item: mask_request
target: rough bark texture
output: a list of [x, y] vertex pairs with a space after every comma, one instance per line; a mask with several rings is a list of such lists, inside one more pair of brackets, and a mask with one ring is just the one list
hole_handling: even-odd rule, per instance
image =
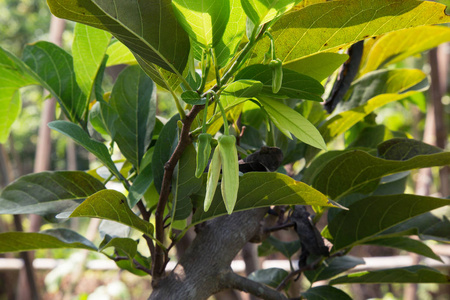
[[162, 299], [170, 299], [199, 300], [206, 299], [210, 296], [222, 290], [233, 287], [230, 284], [226, 274], [230, 273], [230, 268], [231, 262], [246, 243], [255, 235], [259, 232], [260, 223], [267, 211], [265, 208], [261, 208], [248, 211], [233, 213], [232, 215], [220, 217], [211, 221], [200, 231], [175, 268], [168, 276], [162, 279], [157, 283], [149, 300]]

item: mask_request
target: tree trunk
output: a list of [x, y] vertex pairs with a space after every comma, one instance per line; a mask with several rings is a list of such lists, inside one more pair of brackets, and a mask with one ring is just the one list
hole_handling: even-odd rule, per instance
[[266, 207], [248, 211], [233, 213], [232, 215], [220, 217], [211, 221], [200, 231], [175, 268], [168, 276], [155, 283], [153, 292], [148, 300], [164, 299], [201, 300], [221, 291], [230, 288], [247, 291], [264, 299], [287, 299], [282, 294], [261, 284], [249, 281], [232, 272], [230, 266], [233, 259], [249, 240], [259, 233], [262, 220], [267, 211]]

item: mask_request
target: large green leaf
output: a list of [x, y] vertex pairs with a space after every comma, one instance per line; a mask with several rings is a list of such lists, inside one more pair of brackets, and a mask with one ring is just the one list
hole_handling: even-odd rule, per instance
[[155, 64], [165, 69], [175, 73], [181, 74], [186, 66], [190, 46], [188, 37], [176, 20], [170, 0], [159, 0], [139, 1], [135, 0], [127, 1], [111, 0], [113, 1], [91, 0], [49, 0], [48, 3], [53, 14], [58, 17], [71, 20], [111, 32], [115, 37], [140, 56], [144, 61]]
[[[404, 161], [396, 161], [383, 159], [375, 157], [363, 151], [355, 150], [335, 157], [324, 164], [322, 168], [312, 180], [312, 186], [327, 195], [333, 199], [337, 199], [352, 192], [359, 190], [368, 184], [376, 186], [380, 178], [392, 174], [415, 169], [437, 166], [444, 166], [450, 164], [450, 152], [439, 153], [427, 155], [419, 155]], [[365, 192], [371, 192], [374, 190], [365, 190]]]
[[223, 34], [230, 15], [230, 0], [199, 0], [193, 1], [177, 0], [173, 0], [172, 5], [178, 20], [181, 25], [195, 43], [198, 43], [206, 49], [213, 47], [221, 40]]
[[120, 174], [111, 158], [110, 154], [106, 146], [102, 143], [95, 140], [91, 139], [87, 133], [79, 126], [70, 122], [64, 121], [53, 121], [47, 124], [51, 129], [55, 130], [69, 137], [82, 146], [97, 157], [115, 176], [120, 177]]
[[364, 259], [357, 257], [347, 255], [339, 257], [329, 258], [316, 269], [314, 270], [305, 271], [305, 275], [311, 283], [322, 280], [326, 280], [331, 278], [341, 273], [351, 269], [358, 265], [365, 264]]
[[[261, 172], [249, 172], [240, 177], [239, 189], [234, 212], [261, 207], [266, 207], [274, 205], [306, 205], [333, 206], [324, 195], [304, 183], [296, 181], [288, 176], [279, 173]], [[196, 224], [217, 216], [228, 214], [220, 193], [216, 192], [209, 210], [206, 212], [202, 209], [203, 205], [198, 207], [193, 217], [192, 224]]]
[[153, 172], [152, 165], [150, 164], [141, 169], [140, 172], [133, 182], [132, 186], [130, 187], [128, 196], [129, 204], [131, 208], [142, 198], [147, 190], [150, 186], [153, 181]]
[[281, 132], [291, 139], [291, 133], [301, 141], [314, 147], [326, 150], [326, 145], [322, 137], [316, 127], [300, 114], [286, 105], [281, 102], [283, 101], [259, 96], [258, 99], [267, 113], [268, 113], [271, 119]]
[[[331, 1], [310, 5], [281, 17], [272, 27], [272, 33], [275, 43], [277, 55], [285, 64], [319, 52], [335, 52], [367, 37], [380, 35], [389, 32], [422, 25], [446, 23], [450, 22], [450, 17], [443, 12], [446, 6], [428, 1], [406, 0], [386, 0], [370, 1], [348, 0], [346, 1]], [[264, 54], [269, 48], [269, 38], [265, 38], [254, 48], [251, 63], [261, 63], [264, 59]]]
[[273, 94], [272, 89], [272, 69], [267, 65], [257, 64], [245, 68], [238, 73], [235, 80], [249, 79], [259, 81], [263, 83], [262, 93], [272, 96], [280, 96], [286, 98], [301, 99], [317, 101], [321, 102], [324, 99], [320, 98], [324, 91], [323, 87], [318, 81], [313, 78], [288, 69], [283, 69], [283, 79], [281, 88], [277, 94]]
[[382, 238], [377, 238], [368, 241], [363, 244], [374, 245], [384, 247], [389, 247], [404, 250], [418, 254], [427, 257], [437, 260], [442, 262], [442, 260], [439, 256], [434, 253], [432, 249], [422, 242], [417, 240], [412, 239], [405, 237], [392, 237], [386, 238], [380, 237]]
[[315, 79], [320, 82], [329, 76], [345, 62], [349, 57], [347, 54], [331, 53], [324, 52], [309, 56], [293, 62], [283, 65], [283, 67], [297, 72], [311, 77]]
[[137, 253], [137, 246], [138, 242], [130, 238], [123, 238], [117, 237], [111, 238], [111, 236], [107, 235], [106, 235], [104, 239], [99, 246], [99, 251], [102, 251], [108, 248], [112, 247], [116, 249], [116, 251], [119, 250], [124, 252], [128, 257], [132, 259]]
[[224, 67], [231, 59], [236, 52], [241, 41], [245, 33], [246, 25], [246, 18], [245, 14], [241, 5], [241, 0], [230, 0], [230, 14], [225, 30], [221, 39], [214, 48], [217, 62], [220, 67]]
[[379, 144], [377, 147], [377, 155], [378, 157], [390, 160], [399, 160], [403, 161], [414, 157], [418, 155], [427, 155], [439, 153], [444, 151], [440, 148], [436, 147], [417, 140], [401, 138], [395, 138]]
[[151, 236], [153, 235], [153, 226], [151, 223], [147, 222], [135, 215], [133, 211], [128, 206], [126, 197], [121, 193], [114, 190], [102, 190], [89, 197], [73, 211], [70, 217], [86, 217], [97, 218], [115, 221], [133, 228]]
[[172, 190], [174, 195], [173, 200], [173, 205], [172, 209], [173, 213], [172, 220], [184, 220], [192, 213], [192, 204], [189, 197], [200, 189], [202, 185], [202, 178], [198, 178], [195, 176], [196, 162], [196, 151], [194, 146], [191, 143], [185, 150], [178, 163], [174, 180], [173, 179]]
[[432, 268], [425, 266], [410, 266], [412, 267], [407, 267], [367, 272], [361, 272], [348, 275], [337, 278], [330, 281], [330, 284], [359, 283], [437, 283], [446, 284], [450, 283], [450, 277], [443, 274]]
[[280, 252], [289, 259], [298, 251], [300, 250], [301, 246], [300, 240], [296, 240], [288, 242], [281, 241], [270, 235], [268, 238], [264, 240], [262, 244], [258, 248], [258, 256], [266, 256], [275, 253]]
[[74, 30], [74, 40], [72, 46], [72, 51], [76, 80], [80, 88], [89, 100], [95, 80], [103, 61], [111, 39], [111, 34], [102, 30], [96, 29], [96, 28], [77, 23]]
[[398, 93], [400, 94], [410, 89], [421, 82], [427, 79], [427, 75], [423, 71], [415, 69], [395, 69], [393, 70], [381, 70], [370, 72], [352, 84], [352, 88], [348, 92], [349, 97], [344, 101], [339, 103], [338, 107], [336, 109], [340, 111], [345, 111], [365, 104], [369, 100], [376, 96], [381, 94]]
[[303, 297], [308, 300], [327, 300], [331, 299], [336, 300], [351, 300], [352, 298], [346, 294], [346, 293], [339, 289], [330, 286], [324, 285], [326, 286], [320, 286], [308, 289], [306, 292], [301, 293], [302, 297]]
[[69, 119], [74, 122], [81, 120], [87, 104], [87, 99], [77, 84], [74, 69], [72, 56], [56, 45], [52, 43], [42, 41], [26, 46], [23, 53], [23, 60], [34, 73], [35, 78], [39, 80], [40, 84], [52, 94], [56, 99], [64, 112]]
[[128, 67], [120, 73], [112, 90], [110, 104], [118, 112], [118, 117], [114, 124], [116, 132], [114, 139], [120, 149], [122, 154], [139, 170], [141, 160], [151, 141], [151, 135], [154, 127], [156, 114], [156, 88], [152, 81], [138, 65]]
[[6, 142], [12, 124], [18, 116], [21, 108], [21, 102], [19, 90], [21, 87], [34, 84], [39, 84], [38, 80], [30, 73], [32, 73], [26, 65], [19, 59], [12, 54], [0, 47], [0, 113], [1, 116], [0, 121], [0, 143]]
[[137, 63], [136, 59], [131, 51], [122, 43], [116, 40], [116, 41], [109, 46], [107, 50], [106, 54], [108, 58], [106, 65], [108, 67], [121, 64], [137, 64]]
[[170, 158], [172, 154], [178, 140], [178, 126], [177, 124], [180, 119], [179, 115], [177, 114], [170, 119], [164, 126], [160, 133], [159, 137], [156, 143], [152, 161], [152, 166], [154, 181], [155, 186], [158, 193], [160, 192], [164, 174], [164, 167], [166, 163]]
[[274, 288], [276, 288], [283, 280], [289, 274], [286, 270], [278, 268], [267, 268], [269, 269], [265, 269], [257, 270], [248, 275], [248, 279], [265, 284]]
[[242, 0], [241, 2], [245, 12], [255, 26], [258, 26], [266, 23], [285, 13], [291, 9], [302, 0], [278, 0], [274, 1], [272, 0]]
[[89, 115], [89, 120], [93, 128], [98, 132], [105, 135], [109, 135], [112, 141], [114, 139], [116, 132], [116, 127], [113, 125], [118, 118], [118, 112], [113, 108], [109, 102], [105, 101], [96, 101], [90, 110]]
[[348, 206], [349, 211], [341, 211], [331, 220], [328, 226], [328, 230], [333, 237], [334, 251], [358, 244], [364, 243], [376, 235], [395, 225], [421, 214], [443, 206], [450, 205], [450, 200], [423, 196], [404, 194], [397, 194], [399, 195], [373, 196], [362, 199]]
[[360, 71], [360, 75], [367, 73], [393, 63], [398, 62], [408, 57], [422, 52], [435, 47], [442, 43], [449, 42], [450, 40], [450, 28], [442, 26], [419, 26], [421, 27], [411, 28], [389, 33], [377, 39], [370, 49], [368, 54], [361, 63], [362, 68]]
[[103, 184], [99, 181], [85, 172], [77, 171], [58, 171], [56, 172], [44, 172], [22, 176], [4, 189], [0, 196], [0, 214], [27, 214], [31, 213], [41, 215], [45, 215], [56, 214], [75, 207], [86, 198], [95, 193], [105, 188]]
[[0, 253], [11, 252], [18, 252], [41, 249], [73, 248], [84, 249], [95, 251], [98, 249], [87, 239], [75, 232], [67, 229], [59, 228], [61, 229], [54, 229], [43, 231], [39, 233], [17, 232], [12, 232], [0, 233]]

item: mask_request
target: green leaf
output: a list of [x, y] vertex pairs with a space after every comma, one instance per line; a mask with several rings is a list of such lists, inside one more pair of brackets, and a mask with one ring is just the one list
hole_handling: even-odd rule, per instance
[[258, 99], [264, 109], [269, 115], [271, 119], [274, 123], [287, 137], [291, 138], [291, 133], [301, 141], [314, 147], [326, 150], [326, 145], [321, 135], [314, 125], [313, 125], [305, 118], [297, 112], [284, 104], [279, 100], [259, 96]]
[[156, 110], [156, 88], [152, 81], [142, 70], [138, 65], [126, 67], [119, 75], [112, 91], [110, 103], [118, 114], [118, 117], [114, 124], [116, 132], [114, 139], [120, 149], [122, 154], [139, 170], [141, 160], [151, 141], [151, 135], [155, 124]]
[[[240, 177], [239, 189], [234, 212], [261, 207], [266, 207], [274, 205], [304, 205], [333, 206], [324, 195], [304, 183], [296, 181], [288, 176], [279, 173], [261, 172], [249, 172]], [[221, 197], [221, 193], [216, 192], [210, 208], [208, 212], [204, 212], [202, 207], [198, 207], [193, 217], [192, 224], [196, 224], [218, 216], [227, 214], [225, 206]]]
[[[244, 99], [246, 100], [253, 97], [257, 96], [261, 91], [264, 85], [260, 82], [255, 80], [249, 80], [243, 79], [245, 80], [237, 80], [229, 85], [222, 91], [220, 100], [223, 102], [224, 107], [230, 108], [232, 104], [236, 101], [241, 101]], [[229, 100], [228, 97], [232, 97], [233, 100]]]
[[171, 72], [182, 73], [186, 65], [190, 47], [188, 37], [176, 20], [170, 0], [133, 1], [122, 1], [80, 0], [75, 2], [70, 0], [49, 0], [48, 5], [55, 16], [91, 26], [111, 32], [115, 37], [148, 63], [153, 63]]
[[[416, 234], [422, 239], [430, 239], [442, 241], [450, 241], [450, 222], [448, 218], [450, 211], [449, 207], [444, 207], [439, 209], [420, 215], [409, 220], [401, 223], [393, 227], [382, 233], [383, 236], [388, 235], [404, 235], [405, 231], [407, 235]], [[407, 233], [412, 231], [412, 233]]]
[[147, 190], [150, 186], [153, 181], [153, 172], [152, 165], [150, 164], [141, 169], [140, 172], [134, 180], [132, 185], [129, 190], [128, 199], [128, 204], [132, 209], [136, 204], [144, 195]]
[[4, 189], [0, 196], [0, 214], [27, 214], [31, 213], [41, 215], [46, 215], [57, 214], [75, 207], [86, 198], [95, 193], [105, 188], [103, 184], [98, 180], [84, 172], [78, 171], [57, 171], [55, 172], [44, 172], [22, 176]]
[[251, 273], [248, 277], [248, 279], [265, 284], [274, 288], [276, 288], [289, 273], [286, 270], [278, 268], [267, 268], [269, 269], [265, 269], [257, 270]]
[[225, 66], [231, 59], [236, 52], [245, 33], [246, 25], [246, 18], [245, 14], [241, 5], [241, 0], [230, 0], [230, 13], [228, 21], [222, 37], [220, 41], [214, 46], [217, 63], [220, 68]]
[[176, 16], [180, 24], [194, 42], [199, 44], [206, 49], [213, 47], [221, 40], [227, 23], [230, 16], [230, 0], [199, 0], [193, 1], [177, 0], [173, 0], [172, 3]]
[[339, 257], [329, 258], [316, 269], [315, 270], [305, 271], [305, 275], [311, 283], [322, 280], [326, 280], [331, 278], [341, 273], [351, 269], [358, 265], [365, 264], [365, 261], [361, 258], [347, 255]]
[[111, 106], [109, 102], [103, 101], [97, 101], [90, 110], [89, 115], [89, 121], [96, 131], [102, 134], [109, 135], [112, 141], [114, 139], [116, 132], [116, 128], [114, 124], [118, 117], [118, 112]]
[[378, 157], [390, 160], [397, 160], [404, 161], [419, 155], [427, 155], [439, 153], [444, 151], [440, 148], [424, 143], [421, 141], [410, 139], [395, 138], [384, 142], [378, 145], [377, 149], [378, 151]]
[[74, 30], [74, 40], [72, 46], [72, 50], [74, 69], [77, 83], [84, 94], [89, 101], [95, 80], [103, 61], [111, 39], [111, 34], [101, 30], [92, 27], [77, 23]]
[[[22, 104], [19, 90], [14, 91], [14, 87], [10, 86], [8, 87], [0, 86], [3, 92], [0, 96], [0, 114], [5, 117], [0, 118], [0, 144], [6, 142], [9, 135], [10, 129], [12, 125], [19, 115], [21, 108]], [[3, 75], [9, 76], [3, 72], [0, 68], [0, 73], [2, 73], [0, 80], [4, 82]]]
[[375, 238], [374, 240], [370, 240], [364, 243], [364, 244], [368, 245], [372, 245], [384, 247], [389, 247], [407, 251], [411, 252], [427, 257], [437, 260], [442, 262], [442, 260], [439, 256], [434, 253], [432, 249], [422, 242], [417, 240], [412, 239], [405, 237], [396, 237], [384, 238]]
[[75, 232], [67, 229], [60, 228], [58, 229], [52, 229], [40, 232], [41, 233], [17, 232], [12, 232], [0, 233], [0, 253], [13, 252], [20, 252], [41, 249], [71, 248], [92, 250], [97, 252], [97, 248], [87, 239]]
[[346, 294], [346, 293], [339, 289], [330, 286], [324, 285], [326, 286], [320, 286], [308, 289], [306, 292], [301, 293], [302, 297], [303, 297], [308, 300], [327, 300], [331, 299], [336, 300], [349, 300], [353, 299]]
[[341, 211], [331, 220], [328, 226], [329, 231], [333, 237], [334, 245], [334, 251], [358, 244], [364, 243], [376, 235], [395, 225], [421, 214], [443, 206], [450, 205], [450, 200], [423, 196], [404, 194], [399, 195], [373, 196], [362, 199], [348, 206], [348, 211]]
[[346, 61], [347, 61], [349, 57], [347, 54], [329, 53], [325, 52], [309, 56], [293, 62], [283, 65], [283, 67], [311, 77], [315, 79], [320, 82], [332, 74], [337, 69]]
[[338, 107], [336, 109], [340, 111], [345, 111], [365, 104], [370, 99], [381, 94], [398, 93], [400, 94], [412, 90], [417, 90], [412, 88], [428, 78], [427, 76], [423, 71], [415, 69], [396, 69], [394, 70], [380, 70], [371, 72], [365, 75], [361, 78], [353, 83], [351, 88], [347, 94], [351, 96], [344, 101], [339, 103]]
[[285, 13], [291, 9], [302, 0], [278, 0], [274, 1], [270, 0], [242, 0], [241, 2], [245, 12], [252, 22], [256, 26], [262, 25], [280, 16]]
[[381, 271], [361, 272], [340, 277], [330, 281], [330, 284], [361, 283], [435, 283], [446, 284], [450, 283], [450, 278], [434, 269], [426, 266], [413, 266], [407, 267], [390, 269], [380, 270]]
[[109, 57], [108, 58], [106, 65], [108, 67], [122, 64], [126, 64], [130, 65], [137, 64], [136, 58], [134, 57], [132, 52], [122, 43], [118, 41], [116, 41], [109, 46], [105, 54]]
[[264, 240], [262, 244], [258, 248], [258, 256], [265, 256], [269, 255], [273, 253], [279, 252], [288, 258], [291, 258], [296, 252], [300, 250], [301, 245], [299, 240], [288, 242], [284, 242], [277, 239], [272, 236], [270, 236]]
[[360, 74], [362, 75], [369, 72], [400, 61], [408, 57], [425, 51], [435, 47], [442, 43], [449, 42], [450, 40], [450, 28], [442, 26], [419, 26], [421, 27], [411, 28], [389, 33], [377, 39], [370, 49], [368, 54], [361, 63], [362, 69], [361, 67]]
[[177, 165], [177, 172], [172, 185], [172, 190], [174, 195], [173, 199], [172, 216], [172, 220], [184, 220], [192, 213], [192, 204], [189, 197], [200, 189], [202, 185], [202, 177], [198, 178], [195, 176], [196, 162], [196, 151], [194, 146], [190, 144], [183, 153]]
[[[406, 0], [388, 0], [370, 1], [348, 0], [344, 1], [331, 1], [310, 5], [281, 17], [272, 27], [272, 34], [275, 41], [276, 54], [285, 64], [295, 61], [303, 57], [322, 52], [336, 52], [358, 41], [372, 36], [376, 36], [401, 29], [430, 24], [450, 23], [450, 17], [443, 12], [446, 6], [428, 1]], [[269, 48], [270, 42], [268, 37], [259, 42], [253, 51], [250, 63], [261, 63], [264, 59], [264, 55]]]
[[154, 181], [156, 189], [159, 193], [161, 189], [162, 182], [164, 173], [164, 167], [167, 161], [169, 160], [178, 141], [178, 126], [177, 124], [180, 119], [179, 115], [177, 114], [170, 119], [164, 126], [160, 133], [158, 140], [156, 141], [155, 148], [152, 161], [152, 165]]
[[[436, 166], [444, 166], [450, 164], [450, 152], [439, 153], [427, 155], [419, 155], [404, 161], [396, 161], [383, 159], [375, 157], [363, 151], [357, 150], [347, 152], [332, 159], [327, 162], [316, 176], [312, 179], [312, 186], [327, 195], [334, 199], [338, 199], [350, 193], [358, 190], [368, 184], [377, 185], [378, 180], [382, 177], [392, 174], [415, 169]], [[365, 192], [370, 192], [374, 190], [365, 190]]]
[[272, 91], [272, 69], [267, 65], [257, 64], [245, 68], [238, 73], [235, 80], [248, 79], [259, 81], [263, 84], [262, 92], [271, 96], [285, 96], [289, 98], [310, 100], [322, 102], [323, 100], [321, 97], [324, 91], [323, 86], [318, 81], [313, 78], [288, 69], [283, 69], [283, 79], [281, 88], [276, 95]]
[[132, 259], [137, 253], [137, 244], [138, 244], [135, 240], [128, 238], [120, 238], [118, 237], [112, 238], [108, 235], [106, 235], [104, 239], [99, 246], [99, 251], [102, 251], [108, 248], [113, 247], [122, 251], [130, 258]]
[[204, 105], [206, 102], [206, 98], [201, 98], [201, 96], [195, 91], [186, 91], [181, 94], [181, 99], [186, 103], [192, 105]]
[[133, 228], [151, 236], [153, 235], [153, 226], [151, 223], [147, 222], [135, 215], [128, 206], [126, 197], [121, 193], [114, 190], [102, 190], [89, 197], [73, 211], [70, 217], [86, 217], [97, 218], [115, 221]]
[[111, 158], [111, 157], [107, 148], [104, 144], [94, 140], [90, 138], [88, 134], [79, 126], [70, 122], [64, 121], [53, 121], [47, 124], [51, 129], [55, 130], [71, 138], [76, 142], [82, 146], [97, 157], [115, 176], [120, 177], [120, 174]]
[[28, 67], [34, 72], [34, 76], [44, 88], [54, 96], [60, 105], [63, 111], [69, 119], [74, 122], [78, 122], [82, 117], [85, 111], [88, 100], [77, 84], [74, 69], [72, 56], [59, 47], [52, 43], [42, 41], [26, 46], [23, 53], [23, 60]]

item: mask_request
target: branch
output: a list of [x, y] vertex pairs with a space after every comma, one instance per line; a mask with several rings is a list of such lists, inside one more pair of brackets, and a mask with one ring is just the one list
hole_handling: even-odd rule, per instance
[[[203, 109], [203, 105], [194, 105], [183, 121], [183, 124], [179, 141], [174, 152], [164, 167], [164, 174], [162, 183], [160, 196], [155, 213], [155, 229], [156, 239], [163, 244], [164, 240], [164, 210], [167, 203], [170, 192], [172, 178], [174, 170], [186, 147], [191, 143], [190, 130], [191, 125], [198, 113]], [[158, 245], [155, 246], [155, 256], [152, 258], [153, 262], [152, 264], [153, 280], [158, 280], [164, 272], [165, 260], [166, 255], [164, 250]]]
[[261, 298], [265, 300], [287, 300], [288, 298], [284, 296], [281, 292], [275, 290], [265, 285], [241, 276], [233, 272], [230, 268], [228, 271], [223, 273], [220, 279], [226, 287], [235, 289], [246, 292]]

